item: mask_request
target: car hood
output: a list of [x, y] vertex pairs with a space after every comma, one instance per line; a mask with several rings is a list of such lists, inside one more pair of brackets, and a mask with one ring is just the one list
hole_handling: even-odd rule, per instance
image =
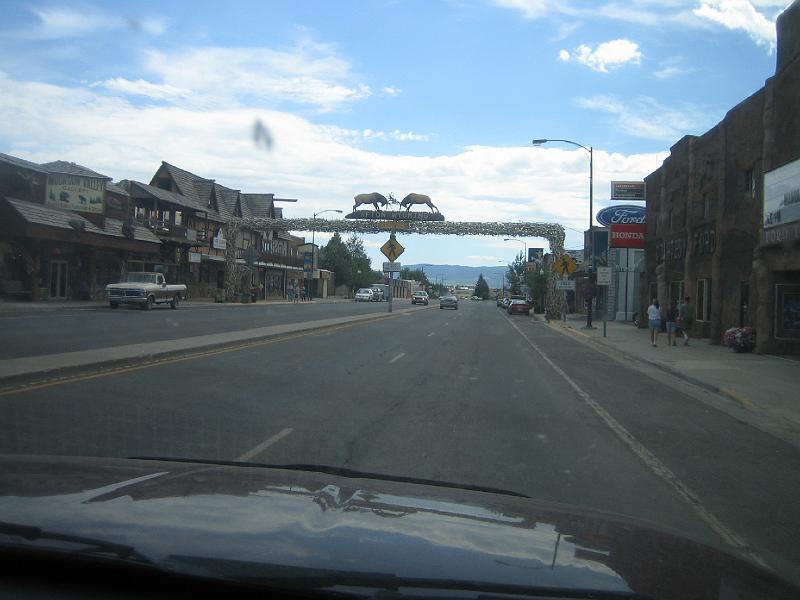
[[152, 287], [157, 285], [152, 283], [132, 282], [122, 282], [120, 283], [110, 284], [106, 285], [106, 289], [144, 289], [147, 287]]
[[91, 540], [95, 547], [127, 547], [147, 563], [164, 570], [205, 577], [274, 584], [288, 578], [327, 590], [357, 587], [374, 595], [386, 590], [407, 588], [531, 594], [537, 590], [550, 590], [549, 596], [590, 590], [658, 598], [797, 598], [799, 591], [748, 562], [670, 532], [659, 531], [627, 519], [542, 503], [511, 494], [372, 477], [337, 471], [323, 472], [294, 467], [279, 468], [144, 460], [9, 456], [0, 459], [0, 545], [33, 546], [65, 553], [65, 540]]

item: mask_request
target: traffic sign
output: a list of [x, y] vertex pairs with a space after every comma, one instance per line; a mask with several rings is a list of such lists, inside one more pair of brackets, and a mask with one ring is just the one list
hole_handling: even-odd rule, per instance
[[556, 280], [556, 290], [563, 291], [575, 291], [575, 280], [565, 279]]
[[392, 261], [393, 262], [383, 262], [383, 273], [401, 272], [401, 263]]
[[386, 256], [389, 261], [393, 262], [404, 252], [404, 248], [395, 238], [394, 234], [391, 234], [390, 238], [380, 249], [382, 253]]
[[612, 270], [611, 267], [597, 267], [597, 286], [611, 286], [611, 274]]
[[556, 262], [556, 272], [561, 278], [567, 277], [572, 274], [577, 270], [577, 263], [574, 258], [566, 254], [560, 256]]

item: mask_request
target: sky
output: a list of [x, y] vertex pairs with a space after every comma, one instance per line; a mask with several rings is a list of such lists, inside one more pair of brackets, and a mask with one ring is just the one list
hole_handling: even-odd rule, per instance
[[[283, 205], [285, 217], [309, 217], [322, 210], [350, 211], [355, 194], [376, 191], [400, 199], [410, 192], [428, 194], [448, 221], [526, 221], [560, 223], [566, 228], [566, 248], [582, 248], [582, 231], [588, 227], [589, 155], [583, 148], [556, 142], [534, 147], [533, 138], [566, 139], [594, 149], [594, 212], [609, 205], [610, 180], [639, 180], [659, 167], [673, 144], [686, 134], [700, 135], [720, 121], [728, 110], [762, 87], [775, 70], [775, 20], [789, 0], [398, 0], [218, 1], [52, 2], [1, 0], [4, 18], [0, 26], [0, 152], [39, 162], [70, 160], [114, 178], [149, 182], [163, 160], [234, 189], [299, 199]], [[399, 262], [493, 266], [510, 261], [523, 246], [548, 248], [546, 240], [398, 235], [406, 251]], [[365, 246], [376, 269], [384, 259], [378, 249], [388, 235], [364, 235]], [[317, 243], [324, 244], [330, 234], [316, 233]], [[256, 124], [267, 135], [254, 136]]]

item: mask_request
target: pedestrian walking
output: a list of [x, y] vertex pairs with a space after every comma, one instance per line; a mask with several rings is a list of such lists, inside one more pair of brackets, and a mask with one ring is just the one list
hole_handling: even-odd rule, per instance
[[654, 298], [647, 310], [651, 340], [651, 344], [653, 347], [657, 346], [657, 341], [661, 326], [661, 316], [659, 302]]
[[684, 346], [689, 346], [689, 332], [693, 325], [695, 314], [695, 308], [691, 301], [690, 297], [686, 296], [683, 302], [679, 308], [679, 319], [678, 323], [684, 339]]
[[679, 310], [675, 301], [671, 301], [668, 310], [667, 308], [666, 324], [668, 339], [668, 346], [677, 346], [676, 342], [678, 334], [678, 327], [677, 322], [679, 318]]
[[300, 287], [300, 298], [301, 302], [305, 302], [306, 298], [306, 291], [304, 286]]

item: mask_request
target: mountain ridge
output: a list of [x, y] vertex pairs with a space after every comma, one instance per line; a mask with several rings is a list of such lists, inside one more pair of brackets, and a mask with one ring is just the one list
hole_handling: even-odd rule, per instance
[[474, 285], [482, 273], [490, 288], [501, 286], [505, 273], [508, 269], [507, 265], [487, 266], [468, 266], [460, 265], [420, 263], [402, 265], [411, 269], [422, 269], [430, 282], [435, 283], [439, 280], [446, 284], [461, 285]]

